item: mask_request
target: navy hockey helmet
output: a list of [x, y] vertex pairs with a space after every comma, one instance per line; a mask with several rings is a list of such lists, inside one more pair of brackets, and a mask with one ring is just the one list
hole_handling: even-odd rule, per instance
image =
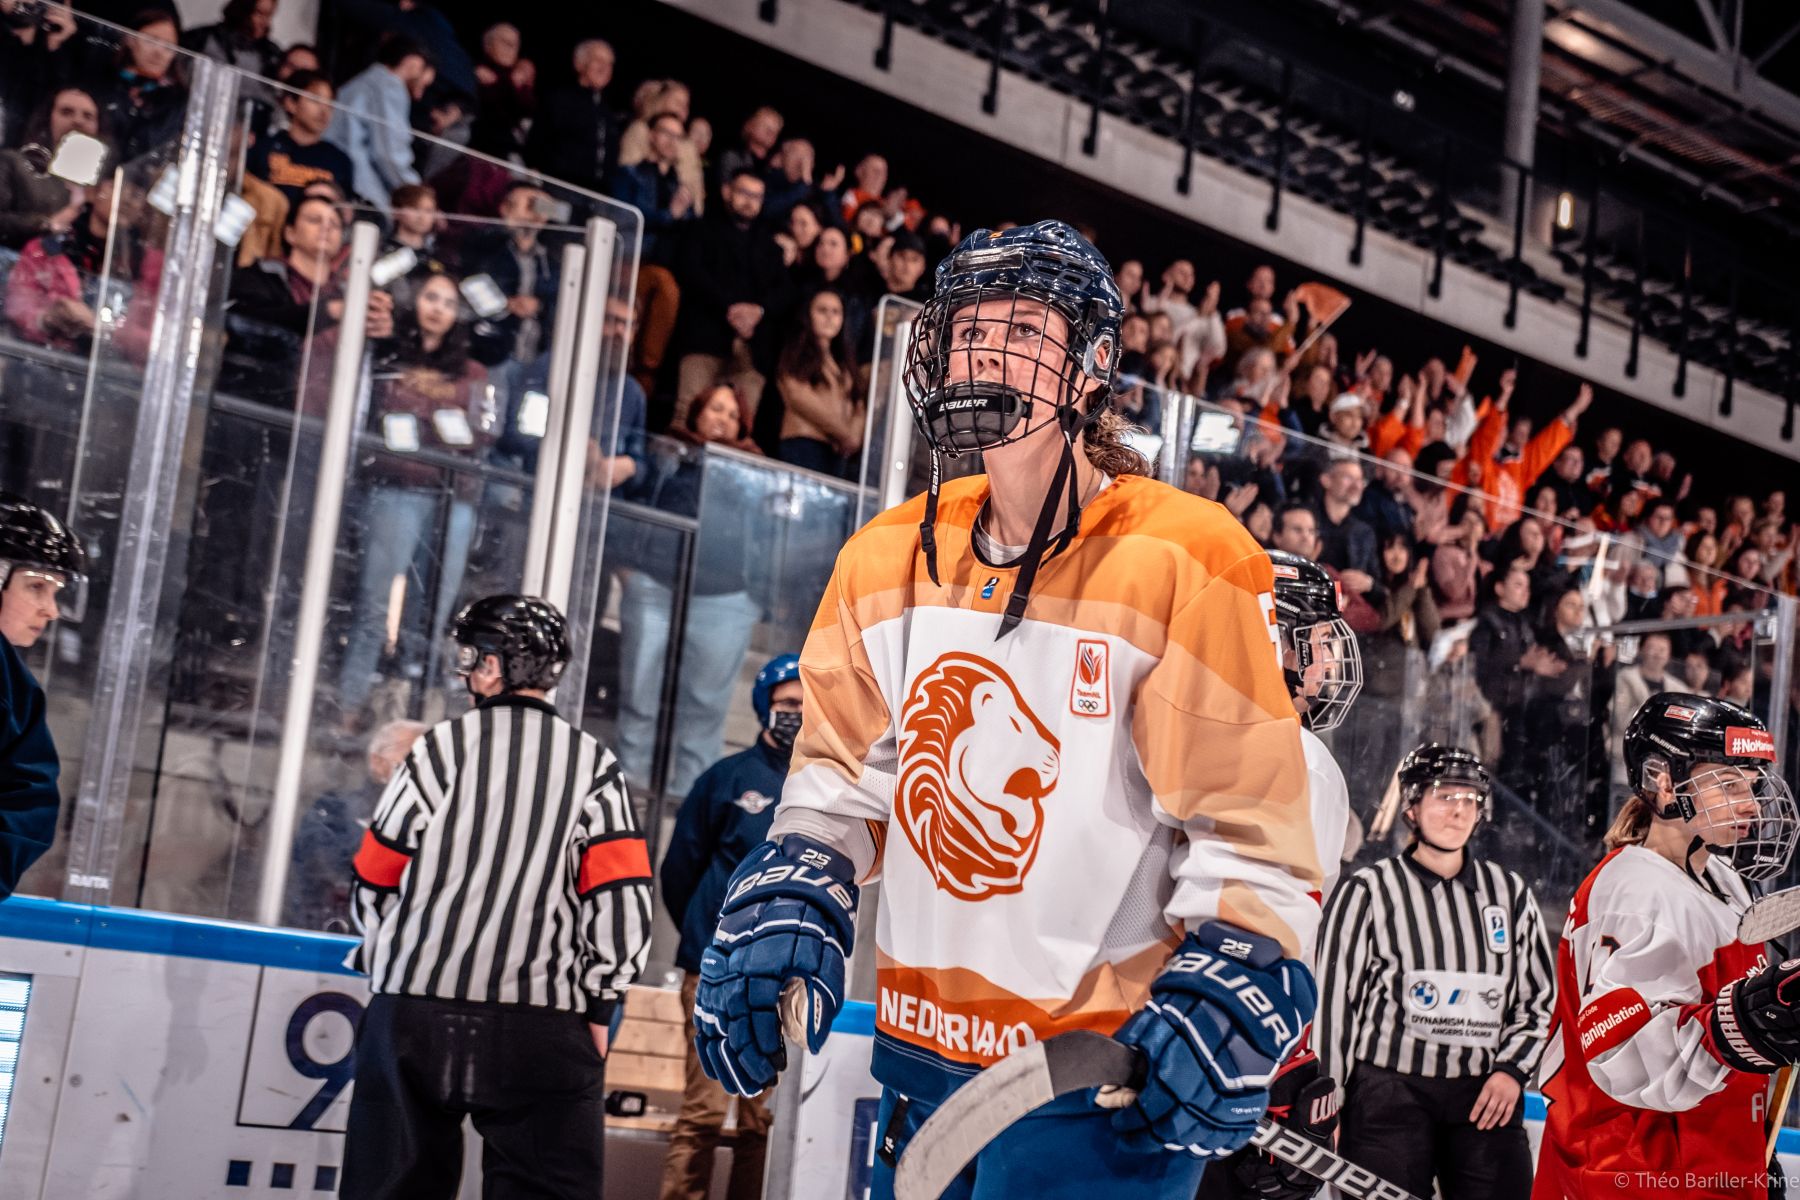
[[1285, 551], [1270, 550], [1275, 579], [1274, 596], [1284, 676], [1305, 726], [1320, 733], [1340, 726], [1364, 683], [1359, 644], [1355, 634], [1341, 616], [1336, 581], [1312, 560]]
[[798, 655], [788, 653], [772, 658], [759, 671], [755, 678], [752, 691], [752, 703], [759, 726], [767, 726], [772, 694], [775, 688], [782, 683], [798, 679], [800, 674]]
[[529, 688], [549, 691], [555, 687], [570, 657], [566, 622], [556, 607], [543, 599], [514, 594], [499, 594], [475, 600], [462, 609], [452, 621], [451, 635], [457, 646], [456, 673], [466, 676], [478, 667], [483, 657], [490, 654], [499, 658], [505, 690]]
[[87, 553], [79, 537], [54, 514], [13, 494], [0, 492], [0, 590], [13, 583], [15, 579], [38, 578], [54, 589], [60, 617], [79, 622], [85, 610]]
[[[1774, 741], [1765, 724], [1751, 712], [1725, 700], [1688, 693], [1661, 692], [1645, 701], [1628, 725], [1623, 745], [1629, 787], [1660, 817], [1698, 822], [1709, 850], [1724, 856], [1741, 876], [1753, 880], [1769, 879], [1784, 870], [1800, 837], [1800, 811], [1786, 782], [1776, 773]], [[1665, 781], [1674, 798], [1665, 803], [1662, 798]]]

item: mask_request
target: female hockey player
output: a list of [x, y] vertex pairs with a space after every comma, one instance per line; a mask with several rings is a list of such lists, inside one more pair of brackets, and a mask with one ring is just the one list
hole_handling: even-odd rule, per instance
[[1315, 1004], [1309, 962], [1320, 881], [1298, 725], [1276, 658], [1271, 562], [1226, 509], [1147, 479], [1108, 404], [1122, 302], [1106, 260], [1066, 224], [1050, 222], [967, 237], [939, 268], [933, 299], [918, 316], [905, 374], [910, 403], [935, 455], [981, 452], [987, 474], [946, 482], [870, 523], [844, 547], [801, 658], [807, 715], [771, 838], [734, 877], [696, 996], [697, 1044], [708, 1071], [738, 1093], [767, 1088], [784, 1062], [778, 999], [792, 980], [807, 990], [807, 1040], [817, 1049], [841, 1004], [858, 884], [880, 876], [884, 888], [876, 924], [878, 997], [873, 1073], [884, 1084], [875, 1195], [891, 1195], [893, 1160], [923, 1119], [959, 1086], [1015, 1048], [1076, 1028], [1111, 1033], [1145, 1051], [1150, 1075], [1142, 1091], [1066, 1097], [1020, 1121], [981, 1152], [951, 1195], [1045, 1200], [1124, 1193], [1191, 1198], [1206, 1160], [1244, 1144], [1265, 1109], [1272, 1072], [1294, 1045]]
[[[1362, 685], [1361, 657], [1357, 637], [1340, 615], [1336, 582], [1312, 560], [1280, 550], [1272, 550], [1279, 651], [1284, 675], [1301, 724], [1316, 842], [1323, 873], [1321, 902], [1335, 889], [1353, 816], [1346, 783], [1332, 752], [1318, 735], [1342, 724]], [[1327, 1146], [1332, 1145], [1337, 1122], [1336, 1082], [1321, 1072], [1317, 1057], [1305, 1043], [1281, 1067], [1270, 1089], [1269, 1117]], [[1252, 1147], [1245, 1147], [1203, 1176], [1197, 1200], [1309, 1200], [1322, 1186], [1315, 1177]]]
[[1534, 896], [1518, 874], [1465, 852], [1480, 821], [1491, 816], [1491, 780], [1477, 756], [1459, 748], [1427, 743], [1406, 756], [1397, 772], [1404, 815], [1414, 833], [1406, 851], [1351, 874], [1328, 903], [1319, 959], [1321, 1006], [1312, 1037], [1324, 1074], [1346, 1081], [1338, 1152], [1419, 1197], [1433, 1196], [1435, 1179], [1445, 1200], [1520, 1200], [1531, 1188], [1532, 1164], [1520, 1097], [1542, 1053], [1550, 1021], [1552, 956]]
[[1773, 739], [1755, 715], [1722, 700], [1663, 692], [1644, 702], [1627, 729], [1623, 746], [1631, 795], [1605, 837], [1609, 852], [1576, 892], [1557, 959], [1556, 1036], [1545, 1064], [1547, 1116], [1533, 1196], [1541, 1200], [1681, 1196], [1686, 1200], [1761, 1200], [1769, 1194], [1765, 1155], [1769, 1075], [1800, 1057], [1800, 960], [1765, 968], [1763, 948], [1737, 941], [1738, 919], [1750, 900], [1743, 880], [1771, 879], [1786, 867], [1800, 829], [1793, 796], [1775, 771]]

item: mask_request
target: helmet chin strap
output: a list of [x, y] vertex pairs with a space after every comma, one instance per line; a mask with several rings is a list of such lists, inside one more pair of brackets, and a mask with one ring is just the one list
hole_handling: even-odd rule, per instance
[[[1073, 540], [1079, 525], [1081, 502], [1075, 448], [1075, 440], [1095, 424], [1108, 396], [1108, 386], [1103, 384], [1071, 404], [1058, 406], [1054, 424], [1061, 434], [1063, 442], [1056, 472], [1045, 496], [1030, 539], [1022, 557], [996, 566], [1019, 568], [1018, 580], [1009, 598], [995, 641], [1004, 637], [1022, 622], [1035, 578], [1047, 550], [1058, 554]], [[932, 445], [930, 482], [919, 539], [926, 558], [928, 574], [934, 586], [941, 586], [936, 554], [935, 527], [941, 478], [941, 449]], [[1066, 518], [1062, 530], [1055, 537], [1053, 547], [1050, 528], [1056, 512], [1058, 499], [1066, 496]], [[1082, 399], [1088, 402], [1088, 412], [1079, 411]], [[1030, 437], [1039, 430], [1033, 430], [1023, 436]]]

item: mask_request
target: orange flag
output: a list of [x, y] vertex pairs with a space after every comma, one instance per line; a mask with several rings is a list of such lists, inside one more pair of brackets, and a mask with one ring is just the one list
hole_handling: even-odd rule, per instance
[[1318, 281], [1308, 281], [1300, 284], [1294, 289], [1301, 303], [1305, 304], [1316, 328], [1331, 324], [1351, 306], [1351, 298], [1342, 291]]

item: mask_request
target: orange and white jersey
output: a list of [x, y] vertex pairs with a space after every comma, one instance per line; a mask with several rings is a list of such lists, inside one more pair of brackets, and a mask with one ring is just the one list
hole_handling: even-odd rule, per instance
[[866, 875], [884, 884], [877, 922], [877, 1078], [907, 1095], [932, 1102], [1015, 1047], [1076, 1028], [1113, 1032], [1141, 1002], [1183, 932], [1214, 917], [1278, 940], [1288, 954], [1309, 962], [1318, 925], [1320, 873], [1298, 722], [1276, 658], [1271, 562], [1226, 509], [1149, 479], [1123, 476], [1084, 509], [1077, 537], [1040, 568], [1022, 625], [995, 640], [1017, 571], [983, 564], [973, 550], [972, 527], [988, 493], [985, 476], [943, 486], [936, 533], [942, 586], [932, 585], [917, 544], [923, 497], [878, 516], [844, 547], [800, 659], [806, 717], [773, 836], [835, 829]]

